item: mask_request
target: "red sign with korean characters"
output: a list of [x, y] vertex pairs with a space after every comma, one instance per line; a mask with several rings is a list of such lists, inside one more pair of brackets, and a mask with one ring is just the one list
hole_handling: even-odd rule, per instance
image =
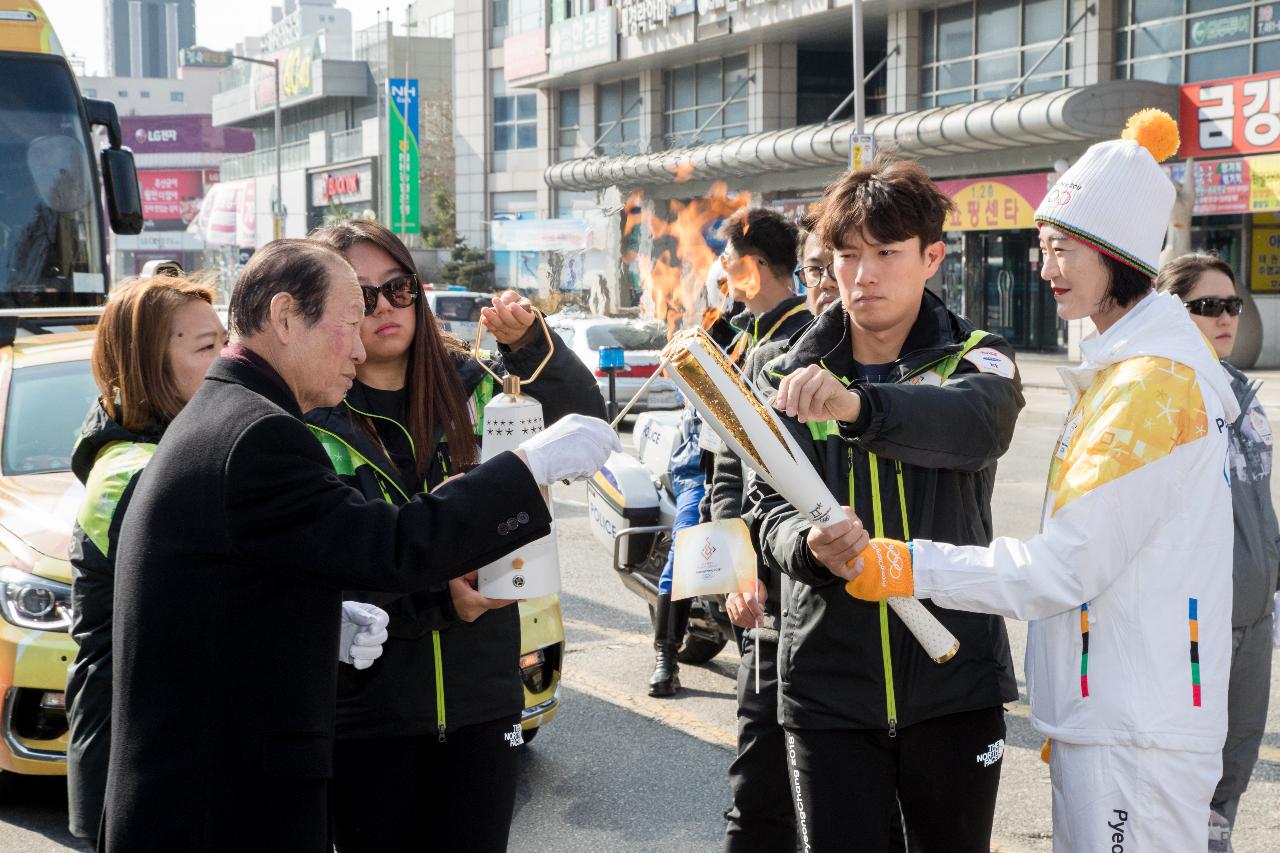
[[1273, 73], [1185, 85], [1181, 87], [1179, 130], [1182, 142], [1180, 157], [1203, 157], [1280, 151], [1280, 73]]
[[204, 192], [202, 170], [153, 170], [139, 169], [138, 175], [143, 211], [148, 230], [179, 230], [185, 228], [198, 213]]
[[1050, 172], [987, 178], [936, 181], [937, 185], [942, 192], [950, 197], [955, 205], [955, 211], [948, 218], [944, 228], [949, 231], [1030, 229], [1035, 227], [1033, 219], [1035, 209], [1044, 198], [1054, 177]]

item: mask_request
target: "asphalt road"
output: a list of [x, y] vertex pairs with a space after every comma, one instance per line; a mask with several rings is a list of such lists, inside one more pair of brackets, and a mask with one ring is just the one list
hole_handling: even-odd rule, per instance
[[[563, 606], [568, 642], [560, 715], [525, 749], [511, 849], [531, 853], [581, 851], [703, 853], [719, 849], [728, 792], [725, 773], [732, 756], [735, 732], [733, 690], [738, 658], [731, 647], [705, 667], [682, 667], [683, 692], [673, 700], [649, 699], [644, 689], [653, 664], [647, 608], [612, 576], [606, 552], [592, 540], [586, 515], [584, 486], [556, 488], [557, 513], [563, 571]], [[1061, 422], [1066, 396], [1058, 391], [1031, 389], [1013, 446], [1001, 464], [993, 510], [997, 533], [1029, 537], [1037, 529], [1049, 448]], [[1025, 702], [1012, 705], [993, 849], [1011, 853], [1051, 851], [1050, 794], [1047, 767], [1037, 759], [1041, 740], [1028, 726]], [[65, 796], [57, 779], [25, 783], [0, 804], [0, 852], [23, 853], [88, 849], [74, 846], [65, 833]], [[1235, 846], [1238, 853], [1259, 853], [1280, 849], [1280, 665], [1273, 666], [1271, 710], [1263, 756], [1240, 810]], [[1023, 625], [1009, 624], [1019, 677], [1025, 636]]]

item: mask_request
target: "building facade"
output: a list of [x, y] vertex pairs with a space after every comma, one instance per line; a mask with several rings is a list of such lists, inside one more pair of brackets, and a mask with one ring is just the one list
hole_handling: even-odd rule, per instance
[[[229, 273], [257, 247], [274, 238], [274, 213], [279, 210], [282, 222], [280, 237], [301, 237], [326, 222], [355, 217], [376, 218], [395, 227], [398, 220], [391, 209], [389, 78], [416, 80], [419, 151], [418, 197], [422, 225], [433, 224], [430, 198], [436, 188], [452, 188], [454, 163], [451, 144], [452, 52], [448, 39], [396, 34], [388, 23], [351, 34], [348, 18], [333, 31], [325, 19], [317, 19], [324, 26], [260, 55], [281, 60], [281, 177], [277, 189], [274, 115], [276, 103], [272, 69], [238, 62], [223, 73], [213, 104], [214, 125], [250, 130], [257, 142], [253, 153], [230, 158], [222, 164], [219, 196], [208, 203], [206, 238], [225, 247], [224, 267]], [[402, 236], [411, 248], [423, 244], [417, 228]], [[327, 47], [333, 39], [350, 58], [334, 58]], [[252, 40], [257, 47], [270, 43], [270, 38]]]
[[[709, 194], [718, 181], [758, 202], [801, 213], [849, 163], [853, 124], [846, 100], [853, 87], [851, 5], [841, 0], [554, 0], [459, 0], [455, 17], [458, 226], [471, 244], [493, 247], [501, 280], [539, 286], [519, 270], [538, 264], [525, 258], [513, 266], [504, 255], [522, 244], [491, 244], [494, 220], [576, 218], [589, 222], [581, 263], [601, 276], [620, 305], [645, 284], [632, 259], [644, 243], [620, 244], [630, 198], [659, 211]], [[1240, 125], [1253, 122], [1263, 145], [1195, 150], [1198, 161], [1187, 184], [1184, 159], [1169, 165], [1171, 176], [1200, 194], [1187, 223], [1193, 247], [1216, 249], [1232, 262], [1252, 297], [1241, 339], [1242, 363], [1280, 365], [1280, 263], [1265, 248], [1280, 243], [1280, 213], [1239, 188], [1249, 160], [1280, 149], [1280, 4], [1253, 0], [1009, 0], [908, 4], [865, 2], [863, 28], [866, 128], [879, 145], [919, 159], [958, 204], [946, 236], [952, 252], [932, 286], [958, 311], [1024, 349], [1055, 350], [1070, 346], [1086, 330], [1061, 324], [1039, 275], [1040, 256], [1031, 214], [1056, 177], [1093, 142], [1116, 137], [1129, 113], [1153, 105], [1187, 119], [1183, 86], [1235, 86]], [[1263, 162], [1242, 184], [1266, 187], [1269, 164]], [[1239, 89], [1254, 74], [1270, 82]]]
[[109, 76], [158, 78], [175, 77], [179, 65], [179, 51], [195, 44], [195, 0], [105, 0], [104, 20], [106, 31], [106, 64]]

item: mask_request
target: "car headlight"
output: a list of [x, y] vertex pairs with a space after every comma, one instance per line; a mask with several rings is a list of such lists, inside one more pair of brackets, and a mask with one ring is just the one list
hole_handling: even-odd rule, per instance
[[49, 631], [69, 631], [72, 615], [70, 585], [47, 579], [9, 567], [0, 568], [0, 613], [6, 621], [21, 628]]

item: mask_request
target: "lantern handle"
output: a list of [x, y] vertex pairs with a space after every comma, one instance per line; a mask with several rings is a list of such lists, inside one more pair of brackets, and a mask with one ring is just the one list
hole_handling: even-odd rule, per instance
[[485, 326], [482, 320], [477, 323], [477, 330], [472, 353], [473, 357], [487, 373], [502, 385], [503, 393], [518, 394], [522, 385], [534, 382], [541, 374], [554, 354], [555, 346], [547, 323], [543, 313], [534, 307], [533, 311], [536, 321], [540, 323], [548, 346], [548, 353], [537, 367], [527, 379], [521, 379], [518, 375], [511, 373], [504, 377], [498, 374], [486, 364], [486, 360], [481, 357], [481, 342]]

